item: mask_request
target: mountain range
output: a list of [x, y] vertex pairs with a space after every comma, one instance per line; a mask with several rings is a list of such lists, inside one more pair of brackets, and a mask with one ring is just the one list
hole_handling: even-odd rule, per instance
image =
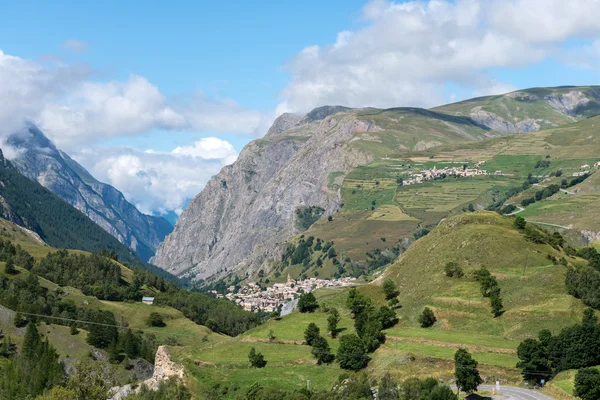
[[[456, 144], [469, 143], [480, 149], [502, 142], [497, 138], [506, 137], [509, 142], [527, 134], [570, 126], [600, 113], [600, 87], [578, 87], [537, 88], [513, 92], [505, 95], [482, 97], [431, 109], [410, 108], [376, 109], [372, 108], [354, 109], [332, 106], [318, 108], [303, 116], [285, 113], [276, 120], [266, 136], [247, 144], [234, 164], [224, 167], [193, 200], [180, 217], [173, 231], [158, 248], [151, 262], [173, 274], [207, 280], [238, 276], [255, 275], [261, 270], [268, 271], [278, 267], [283, 253], [293, 237], [303, 233], [335, 242], [352, 260], [364, 261], [366, 252], [380, 250], [403, 239], [412, 239], [414, 233], [434, 227], [442, 218], [464, 211], [470, 203], [485, 209], [502, 197], [512, 185], [520, 185], [544, 154], [522, 152], [503, 167], [501, 160], [490, 162], [495, 155], [485, 155], [490, 165], [500, 170], [520, 165], [520, 169], [504, 176], [478, 181], [475, 188], [435, 186], [432, 193], [398, 185], [397, 180], [411, 176], [411, 164], [425, 165], [436, 158], [439, 149], [447, 150]], [[477, 152], [470, 153], [467, 161], [458, 150], [451, 158], [440, 158], [438, 163], [465, 162], [472, 166], [479, 161]], [[301, 218], [308, 210], [316, 211], [308, 225]], [[420, 203], [413, 196], [425, 196]]]
[[21, 173], [31, 179], [36, 181], [85, 214], [93, 221], [132, 250], [144, 261], [152, 257], [158, 244], [172, 231], [173, 227], [166, 219], [141, 213], [134, 205], [127, 201], [121, 192], [109, 185], [98, 181], [83, 167], [53, 144], [36, 126], [29, 124], [26, 128], [11, 135], [6, 143], [16, 150], [17, 156], [11, 161]]

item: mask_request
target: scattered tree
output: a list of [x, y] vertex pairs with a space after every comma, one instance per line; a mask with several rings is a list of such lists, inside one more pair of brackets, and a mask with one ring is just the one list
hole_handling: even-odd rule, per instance
[[522, 217], [521, 216], [517, 216], [514, 221], [515, 227], [521, 230], [523, 230], [525, 229], [527, 224], [526, 220]]
[[340, 343], [337, 354], [337, 358], [342, 369], [345, 369], [357, 371], [366, 367], [370, 359], [367, 355], [365, 346], [362, 340], [354, 334], [340, 336]]
[[382, 287], [386, 300], [390, 300], [395, 297], [399, 295], [398, 289], [396, 283], [391, 279], [388, 278], [384, 280]]
[[448, 262], [445, 266], [444, 270], [447, 277], [450, 277], [461, 278], [465, 275], [461, 267], [455, 262]]
[[472, 203], [469, 203], [468, 207], [468, 211], [470, 212], [474, 212], [475, 210], [475, 209]]
[[503, 305], [501, 297], [498, 295], [494, 295], [490, 297], [490, 302], [492, 310], [491, 311], [495, 318], [503, 314]]
[[368, 297], [361, 294], [356, 288], [353, 288], [349, 291], [346, 303], [347, 307], [351, 310], [355, 317], [371, 307], [371, 299]]
[[253, 347], [252, 347], [248, 355], [249, 361], [251, 365], [251, 367], [256, 368], [262, 368], [266, 366], [267, 362], [267, 361], [264, 360], [264, 356]]
[[76, 323], [72, 323], [70, 326], [70, 334], [73, 335], [77, 335], [79, 332], [78, 328]]
[[316, 338], [320, 336], [320, 329], [315, 323], [311, 322], [307, 327], [304, 334], [305, 341], [307, 345], [312, 346]]
[[420, 315], [418, 320], [421, 325], [422, 328], [426, 328], [430, 327], [436, 323], [437, 319], [434, 313], [429, 307], [425, 307], [421, 315]]
[[388, 329], [392, 327], [397, 324], [399, 320], [395, 312], [390, 308], [386, 306], [382, 306], [377, 313], [376, 317], [380, 322], [383, 329]]
[[462, 391], [469, 394], [477, 390], [478, 387], [483, 381], [479, 374], [477, 367], [478, 363], [477, 361], [473, 359], [468, 351], [464, 349], [458, 349], [454, 356], [455, 366], [455, 374], [456, 385], [458, 389], [458, 392]]
[[166, 326], [162, 316], [158, 313], [156, 312], [151, 312], [147, 319], [147, 325], [151, 327], [162, 327]]
[[12, 275], [17, 273], [17, 269], [16, 271], [14, 260], [12, 256], [9, 256], [6, 262], [5, 263], [5, 273], [8, 274]]
[[312, 344], [313, 348], [311, 352], [316, 359], [318, 365], [325, 364], [329, 364], [334, 361], [335, 357], [331, 352], [331, 349], [327, 341], [324, 337], [319, 335], [314, 339]]
[[328, 320], [327, 318], [328, 326], [328, 330], [330, 333], [332, 338], [336, 338], [338, 333], [338, 323], [340, 322], [341, 318], [340, 314], [336, 308], [332, 308], [329, 313]]
[[300, 296], [298, 303], [298, 308], [301, 313], [314, 312], [319, 306], [315, 297], [312, 293], [305, 293]]

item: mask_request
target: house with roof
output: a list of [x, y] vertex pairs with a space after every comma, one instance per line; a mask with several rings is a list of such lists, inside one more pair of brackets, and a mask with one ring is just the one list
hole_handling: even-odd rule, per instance
[[142, 299], [142, 303], [144, 304], [151, 305], [154, 303], [155, 298], [153, 297], [143, 297]]

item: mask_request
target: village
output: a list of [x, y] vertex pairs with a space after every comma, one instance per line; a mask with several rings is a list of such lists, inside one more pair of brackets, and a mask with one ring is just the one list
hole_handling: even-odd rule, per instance
[[334, 280], [312, 278], [298, 281], [293, 279], [288, 275], [287, 283], [276, 283], [264, 290], [257, 284], [253, 282], [243, 286], [235, 293], [235, 286], [229, 286], [227, 295], [213, 293], [217, 298], [224, 297], [244, 308], [244, 310], [254, 312], [262, 311], [267, 312], [279, 311], [285, 304], [293, 301], [299, 297], [301, 293], [308, 293], [321, 288], [344, 287], [356, 285], [356, 278], [341, 278]]
[[[459, 167], [451, 167], [439, 169], [435, 166], [431, 169], [421, 172], [412, 173], [410, 178], [403, 181], [403, 185], [407, 185], [418, 184], [429, 180], [442, 179], [448, 176], [465, 177], [484, 175], [488, 175], [488, 171], [479, 168], [485, 164], [483, 160], [474, 165], [475, 168], [470, 169], [465, 166]], [[503, 175], [501, 170], [494, 171], [494, 175]], [[411, 168], [410, 164], [408, 167]]]

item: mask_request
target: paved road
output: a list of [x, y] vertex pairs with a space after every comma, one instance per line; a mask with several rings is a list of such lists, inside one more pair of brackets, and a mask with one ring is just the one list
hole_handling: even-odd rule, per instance
[[[513, 387], [501, 385], [500, 390], [501, 395], [494, 395], [491, 399], [498, 400], [553, 400], [555, 399], [544, 394], [543, 394], [536, 390]], [[484, 385], [479, 387], [479, 391], [484, 391], [491, 392], [496, 386], [490, 386]]]
[[525, 208], [524, 208], [520, 206], [515, 206], [519, 209], [518, 210], [508, 214], [506, 215], [510, 216], [515, 215], [523, 211], [525, 211]]

